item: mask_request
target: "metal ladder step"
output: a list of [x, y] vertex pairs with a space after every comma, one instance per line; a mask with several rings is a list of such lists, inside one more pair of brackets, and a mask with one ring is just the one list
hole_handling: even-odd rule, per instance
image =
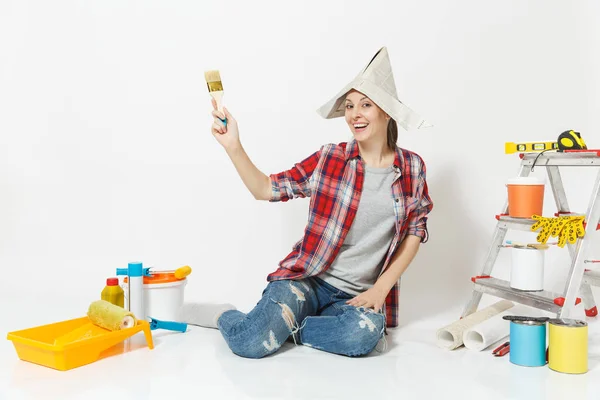
[[[525, 218], [520, 218], [510, 217], [504, 214], [496, 215], [496, 219], [498, 220], [498, 227], [506, 229], [518, 230], [527, 231], [531, 231], [531, 226], [537, 221], [533, 219]], [[555, 216], [580, 216], [585, 214], [570, 212], [568, 213], [562, 212], [560, 213], [555, 213]], [[600, 224], [597, 225], [597, 230], [600, 230]]]
[[498, 221], [498, 227], [500, 228], [516, 230], [531, 231], [531, 226], [537, 221], [533, 219], [525, 218], [520, 218], [510, 217], [507, 215], [497, 215], [496, 218]]
[[534, 162], [536, 167], [560, 166], [564, 167], [569, 166], [600, 166], [600, 151], [596, 150], [592, 150], [585, 152], [564, 153], [560, 152], [550, 152], [542, 154], [534, 153], [525, 153], [520, 156], [523, 165], [533, 166]]
[[[562, 303], [565, 299], [559, 294], [548, 291], [523, 291], [511, 288], [508, 281], [490, 277], [479, 276], [471, 278], [474, 283], [474, 290], [483, 293], [506, 299], [515, 302], [551, 312], [556, 314], [562, 307]], [[576, 304], [582, 300], [578, 298]]]

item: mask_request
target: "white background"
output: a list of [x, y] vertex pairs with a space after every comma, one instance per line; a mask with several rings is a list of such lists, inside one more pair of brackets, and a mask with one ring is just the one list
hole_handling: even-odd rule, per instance
[[[401, 324], [433, 316], [452, 307], [462, 307], [470, 295], [470, 277], [478, 274], [506, 195], [505, 181], [518, 172], [518, 155], [504, 155], [505, 141], [553, 140], [565, 129], [579, 129], [591, 148], [600, 148], [600, 29], [597, 23], [600, 8], [596, 2], [534, 1], [306, 1], [293, 3], [273, 1], [0, 1], [0, 246], [2, 327], [7, 331], [85, 315], [89, 302], [98, 298], [107, 278], [131, 261], [168, 269], [189, 264], [193, 269], [186, 291], [187, 300], [231, 302], [245, 311], [254, 305], [266, 283], [266, 277], [302, 235], [309, 199], [273, 204], [255, 201], [239, 179], [228, 157], [210, 133], [211, 108], [203, 71], [218, 68], [225, 88], [224, 101], [239, 122], [243, 145], [256, 165], [268, 175], [289, 168], [325, 143], [346, 141], [351, 137], [343, 119], [323, 120], [315, 111], [356, 75], [381, 46], [388, 46], [400, 99], [434, 125], [431, 129], [408, 133], [401, 130], [398, 144], [421, 155], [427, 164], [429, 189], [434, 205], [429, 224], [430, 238], [406, 273], [401, 292]], [[585, 213], [595, 174], [570, 171], [563, 174], [572, 208]], [[552, 248], [547, 257], [546, 288], [562, 291], [562, 278], [568, 269], [566, 249]], [[507, 279], [510, 265], [509, 252], [502, 252], [495, 274]], [[550, 216], [556, 209], [550, 196], [544, 210]], [[534, 176], [544, 176], [544, 169], [534, 169]]]

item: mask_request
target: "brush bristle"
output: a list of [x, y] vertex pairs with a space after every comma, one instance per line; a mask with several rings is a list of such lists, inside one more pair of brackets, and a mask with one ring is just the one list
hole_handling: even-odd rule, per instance
[[220, 74], [218, 70], [208, 70], [210, 71], [205, 71], [205, 78], [207, 82], [214, 82], [221, 81], [221, 79]]
[[217, 70], [211, 70], [205, 72], [205, 77], [207, 84], [209, 92], [223, 91], [223, 88], [219, 71]]
[[206, 84], [208, 88], [209, 93], [216, 92], [222, 92], [223, 90], [223, 84], [221, 81], [221, 74], [217, 71], [207, 71], [203, 74], [206, 79]]

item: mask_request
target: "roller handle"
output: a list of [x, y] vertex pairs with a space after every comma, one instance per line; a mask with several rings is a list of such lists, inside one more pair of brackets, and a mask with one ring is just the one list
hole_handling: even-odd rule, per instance
[[192, 271], [191, 267], [187, 266], [183, 266], [183, 267], [178, 268], [175, 270], [154, 270], [151, 268], [144, 268], [143, 271], [143, 275], [146, 276], [150, 277], [154, 274], [165, 273], [173, 273], [176, 278], [179, 279], [183, 279], [189, 275], [190, 275]]
[[157, 320], [153, 318], [149, 317], [151, 321], [150, 322], [150, 330], [161, 329], [174, 331], [178, 331], [183, 333], [187, 331], [187, 324], [178, 322], [166, 321]]
[[177, 279], [182, 279], [186, 277], [191, 274], [192, 270], [191, 267], [187, 266], [183, 266], [175, 270], [174, 274]]

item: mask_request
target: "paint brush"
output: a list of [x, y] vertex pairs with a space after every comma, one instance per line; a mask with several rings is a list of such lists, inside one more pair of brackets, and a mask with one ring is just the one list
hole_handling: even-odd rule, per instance
[[[205, 80], [206, 80], [209, 93], [216, 103], [218, 111], [223, 112], [222, 100], [224, 93], [223, 87], [219, 70], [209, 70], [205, 72]], [[222, 122], [226, 125], [227, 121], [223, 118]]]
[[506, 241], [507, 245], [502, 246], [504, 247], [525, 248], [533, 248], [541, 250], [544, 249], [548, 249], [550, 244], [551, 245], [555, 245], [558, 243], [549, 243], [545, 244], [537, 243], [530, 243], [528, 244], [515, 242], [511, 241]]

